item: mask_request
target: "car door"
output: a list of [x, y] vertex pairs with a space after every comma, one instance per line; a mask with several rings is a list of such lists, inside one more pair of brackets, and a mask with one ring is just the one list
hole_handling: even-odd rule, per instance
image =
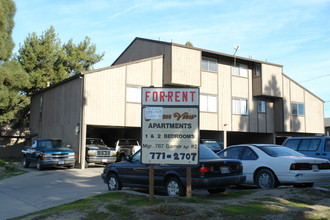
[[27, 153], [27, 157], [30, 162], [36, 162], [36, 153], [37, 143], [39, 143], [35, 140], [32, 144], [31, 148], [29, 148]]
[[330, 162], [330, 138], [325, 138], [324, 145], [324, 152], [321, 153], [321, 157], [329, 160]]
[[148, 185], [148, 166], [145, 165], [141, 163], [140, 158], [140, 152], [139, 152], [135, 154], [134, 154], [130, 160], [121, 163], [122, 166], [117, 167], [118, 170], [118, 174], [121, 180], [125, 185], [132, 186], [137, 186]]
[[239, 158], [242, 162], [243, 166], [243, 172], [246, 176], [246, 183], [254, 183], [253, 175], [258, 165], [257, 160], [258, 160], [258, 156], [250, 147], [246, 146], [244, 146], [240, 154]]

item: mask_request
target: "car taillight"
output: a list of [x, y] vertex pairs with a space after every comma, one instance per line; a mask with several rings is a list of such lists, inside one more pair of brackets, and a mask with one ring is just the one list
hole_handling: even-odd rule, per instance
[[238, 172], [239, 171], [243, 171], [243, 165], [242, 164], [238, 164], [237, 167]]
[[319, 167], [320, 171], [322, 169], [330, 169], [330, 163], [321, 163], [320, 165], [319, 163]]
[[211, 172], [211, 167], [207, 167], [201, 166], [203, 167], [200, 167], [199, 171], [200, 173], [204, 173]]
[[308, 163], [293, 163], [292, 165], [291, 163], [290, 170], [312, 170], [312, 165]]

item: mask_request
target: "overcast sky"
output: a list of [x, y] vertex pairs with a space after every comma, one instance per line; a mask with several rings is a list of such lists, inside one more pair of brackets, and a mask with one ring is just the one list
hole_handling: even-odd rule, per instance
[[29, 33], [35, 32], [39, 35], [53, 25], [63, 44], [72, 38], [75, 43], [83, 41], [86, 35], [91, 38], [92, 43], [96, 44], [98, 53], [105, 52], [104, 59], [93, 67], [100, 68], [111, 65], [114, 61], [135, 38], [139, 37], [183, 44], [189, 41], [196, 47], [233, 55], [234, 51], [233, 45], [241, 45], [236, 55], [283, 65], [285, 74], [306, 88], [325, 102], [325, 117], [330, 117], [330, 0], [204, 0], [127, 0], [123, 1], [107, 0], [15, 0], [17, 9], [15, 17], [15, 27], [13, 33], [13, 38], [16, 46], [15, 53]]

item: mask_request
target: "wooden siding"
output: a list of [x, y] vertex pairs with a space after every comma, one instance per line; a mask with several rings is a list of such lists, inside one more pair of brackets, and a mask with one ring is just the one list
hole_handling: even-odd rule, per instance
[[[284, 124], [284, 132], [291, 132], [314, 133], [324, 133], [324, 123], [323, 119], [324, 115], [324, 111], [323, 109], [324, 105], [322, 101], [307, 90], [302, 87], [298, 84], [287, 77], [283, 75], [283, 110], [284, 118], [283, 116]], [[304, 104], [305, 110], [305, 114], [302, 116], [291, 115], [291, 103], [299, 103]]]
[[218, 116], [217, 113], [214, 113], [200, 112], [200, 129], [203, 130], [219, 130], [217, 120]]
[[125, 111], [126, 75], [126, 66], [122, 66], [117, 68], [109, 69], [98, 72], [94, 72], [90, 74], [85, 74], [85, 97], [86, 101], [85, 106], [85, 123], [93, 125], [108, 126], [112, 125], [115, 126], [125, 126]]
[[232, 87], [232, 83], [231, 66], [224, 64], [219, 64], [218, 67], [218, 118], [219, 130], [225, 130], [225, 129], [229, 131], [232, 129], [232, 93], [231, 95]]
[[282, 67], [275, 66], [266, 64], [262, 64], [262, 94], [260, 95], [263, 95], [275, 97], [281, 97], [283, 96], [282, 91]]
[[306, 132], [316, 133], [323, 134], [324, 132], [324, 106], [323, 102], [320, 101], [314, 96], [308, 92], [305, 92], [305, 112], [306, 124], [305, 122], [306, 128]]
[[195, 86], [199, 88], [201, 80], [201, 52], [197, 50], [180, 47], [176, 46], [172, 46], [172, 58], [171, 56], [172, 63], [171, 68], [172, 66], [171, 77], [171, 84], [182, 85]]
[[207, 72], [202, 71], [201, 74], [201, 82], [200, 93], [203, 94], [208, 94], [217, 95], [218, 89], [218, 75], [217, 73]]
[[157, 57], [155, 58], [139, 61], [125, 65], [114, 66], [111, 68], [87, 74], [85, 74], [85, 96], [86, 100], [85, 111], [85, 123], [90, 125], [111, 126], [127, 126], [140, 127], [140, 112], [141, 105], [138, 103], [130, 103], [126, 102], [126, 86], [143, 87], [148, 87], [151, 85], [158, 87], [162, 86], [162, 57]]
[[[31, 134], [38, 135], [34, 138], [62, 138], [66, 144], [71, 145], [74, 150], [78, 152], [79, 140], [79, 136], [75, 132], [76, 125], [79, 125], [81, 117], [81, 111], [83, 103], [82, 92], [82, 79], [77, 78], [53, 88], [48, 89], [41, 93], [32, 97], [31, 102], [31, 125], [30, 123]], [[40, 105], [42, 108], [42, 115], [40, 115]], [[42, 96], [42, 105], [40, 102]]]
[[238, 98], [243, 98], [248, 99], [249, 97], [249, 79], [245, 77], [242, 77], [232, 76], [232, 96]]

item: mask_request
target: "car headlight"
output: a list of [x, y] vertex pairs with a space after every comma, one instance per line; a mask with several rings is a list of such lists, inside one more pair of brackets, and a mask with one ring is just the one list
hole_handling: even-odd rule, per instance
[[75, 159], [75, 153], [73, 151], [72, 153], [68, 153], [68, 158], [71, 159]]
[[88, 150], [87, 154], [90, 155], [96, 155], [97, 151], [95, 150]]

